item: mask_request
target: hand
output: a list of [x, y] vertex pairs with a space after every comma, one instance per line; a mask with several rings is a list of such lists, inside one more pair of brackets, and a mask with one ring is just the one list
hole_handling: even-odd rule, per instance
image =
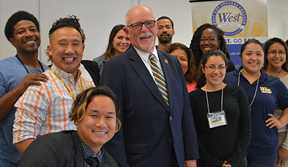
[[39, 73], [28, 73], [15, 88], [0, 98], [0, 121], [4, 119], [10, 112], [16, 102], [19, 98], [26, 90], [30, 85], [40, 85], [40, 81], [46, 82], [48, 79], [48, 78], [45, 74]]
[[184, 162], [184, 167], [197, 167], [196, 160], [188, 160]]
[[288, 150], [285, 149], [281, 147], [281, 148], [278, 149], [278, 154], [277, 152], [278, 156], [278, 160], [277, 164], [279, 165], [280, 164], [282, 166], [288, 158]]
[[17, 88], [17, 91], [22, 95], [25, 91], [30, 85], [41, 85], [40, 81], [45, 82], [49, 79], [45, 74], [41, 73], [30, 73], [26, 75], [21, 81], [16, 88]]
[[225, 160], [222, 166], [223, 167], [233, 167]]
[[269, 114], [267, 115], [271, 117], [270, 118], [266, 120], [266, 124], [267, 122], [266, 126], [270, 128], [270, 129], [274, 127], [279, 128], [283, 127], [282, 126], [280, 121], [276, 118], [275, 118], [273, 114]]

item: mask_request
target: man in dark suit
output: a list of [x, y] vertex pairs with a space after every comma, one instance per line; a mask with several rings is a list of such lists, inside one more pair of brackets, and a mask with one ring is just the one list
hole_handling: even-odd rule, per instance
[[[196, 159], [199, 158], [196, 134], [185, 81], [181, 66], [176, 57], [170, 55], [162, 52], [155, 49], [155, 42], [157, 35], [157, 31], [158, 23], [153, 12], [150, 8], [143, 6], [136, 6], [129, 10], [126, 15], [126, 26], [124, 30], [130, 39], [132, 46], [129, 50], [113, 58], [105, 64], [102, 75], [100, 79], [100, 85], [106, 85], [116, 94], [120, 104], [120, 113], [119, 117], [123, 125], [119, 132], [113, 137], [111, 141], [104, 145], [105, 148], [117, 162], [119, 166], [124, 167], [132, 166], [139, 167], [147, 167], [157, 166], [165, 167], [176, 166], [184, 167], [184, 161], [186, 166], [196, 166]], [[159, 86], [159, 78], [155, 71], [163, 72], [162, 81], [162, 86]], [[149, 65], [154, 61], [154, 66]], [[155, 66], [161, 68], [156, 70]], [[154, 58], [149, 58], [153, 54]]]

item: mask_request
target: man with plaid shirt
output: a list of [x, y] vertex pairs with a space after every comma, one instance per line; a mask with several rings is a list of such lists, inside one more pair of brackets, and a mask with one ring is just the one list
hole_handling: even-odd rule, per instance
[[91, 82], [86, 80], [81, 77], [81, 70], [78, 69], [83, 56], [84, 46], [82, 42], [81, 29], [78, 19], [74, 16], [70, 16], [65, 18], [61, 18], [55, 22], [49, 32], [50, 45], [47, 46], [48, 53], [52, 58], [54, 64], [52, 65], [51, 70], [47, 70], [45, 73], [49, 79], [47, 82], [41, 82], [41, 85], [34, 85], [29, 87], [16, 103], [15, 106], [17, 110], [15, 114], [15, 119], [13, 127], [13, 143], [22, 155], [28, 145], [41, 135], [64, 130], [75, 130], [76, 127], [73, 121], [70, 121], [69, 116], [73, 102], [78, 94], [82, 91], [90, 87], [95, 86]]

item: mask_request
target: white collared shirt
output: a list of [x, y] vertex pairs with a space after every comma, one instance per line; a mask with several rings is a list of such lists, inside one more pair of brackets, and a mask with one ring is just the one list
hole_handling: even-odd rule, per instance
[[[147, 53], [140, 50], [135, 47], [134, 47], [136, 51], [140, 57], [142, 61], [143, 62], [150, 73], [150, 74], [154, 80], [155, 82], [155, 79], [153, 75], [150, 63], [149, 57], [150, 53]], [[157, 51], [155, 46], [154, 45], [154, 49], [152, 53], [154, 54], [156, 61], [161, 71], [163, 72], [160, 61], [158, 55]]]

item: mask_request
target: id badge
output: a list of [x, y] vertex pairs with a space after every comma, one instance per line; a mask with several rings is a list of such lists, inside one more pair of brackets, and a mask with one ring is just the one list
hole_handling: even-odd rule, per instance
[[226, 117], [225, 115], [225, 111], [223, 110], [224, 111], [219, 111], [211, 113], [207, 113], [208, 123], [209, 121], [209, 127], [212, 128], [218, 127], [220, 126], [227, 125]]

